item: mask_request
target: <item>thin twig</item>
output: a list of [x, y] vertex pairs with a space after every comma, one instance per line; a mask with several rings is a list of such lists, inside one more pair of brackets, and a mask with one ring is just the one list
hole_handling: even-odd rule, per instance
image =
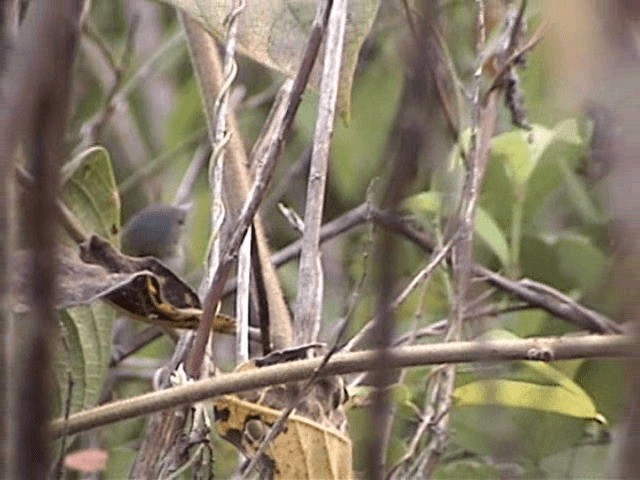
[[236, 326], [236, 365], [249, 360], [249, 333], [250, 313], [249, 309], [250, 301], [250, 282], [252, 246], [253, 239], [252, 228], [248, 229], [244, 239], [240, 247], [237, 271], [238, 285], [236, 297], [236, 306], [235, 310]]
[[269, 212], [276, 207], [279, 202], [281, 202], [285, 194], [291, 190], [292, 186], [298, 181], [301, 176], [305, 175], [308, 170], [311, 159], [312, 148], [309, 146], [302, 152], [292, 165], [288, 166], [287, 170], [278, 181], [271, 189], [264, 201], [261, 208], [263, 212]]
[[544, 22], [539, 25], [534, 33], [526, 43], [516, 51], [512, 53], [506, 61], [501, 66], [500, 70], [497, 72], [484, 95], [483, 102], [486, 102], [490, 93], [501, 84], [505, 72], [523, 55], [533, 49], [543, 38], [548, 25]]
[[157, 326], [151, 326], [138, 333], [125, 345], [123, 350], [117, 349], [112, 349], [111, 356], [109, 363], [110, 368], [117, 366], [121, 362], [164, 334], [163, 329]]
[[[159, 70], [161, 66], [165, 68], [174, 60], [181, 58], [178, 54], [177, 47], [183, 46], [184, 40], [184, 32], [179, 30], [162, 44], [158, 48], [149, 58], [144, 61], [122, 85], [112, 101], [115, 105], [125, 102], [129, 95], [152, 74]], [[160, 65], [162, 61], [166, 62], [164, 66]]]
[[[237, 28], [237, 20], [239, 15], [245, 7], [244, 0], [239, 0], [231, 3], [224, 46], [223, 78], [213, 106], [213, 111], [207, 114], [207, 123], [213, 151], [208, 166], [208, 177], [211, 201], [210, 213], [211, 217], [211, 232], [203, 278], [199, 291], [204, 292], [210, 290], [214, 273], [219, 265], [222, 251], [222, 238], [220, 234], [225, 216], [225, 207], [223, 199], [225, 159], [230, 136], [227, 128], [229, 111], [228, 112], [229, 99], [232, 86], [237, 74], [237, 64], [235, 59]], [[190, 376], [197, 377], [200, 372], [186, 371]], [[202, 343], [196, 335], [196, 345]]]
[[[479, 264], [473, 264], [473, 269], [474, 280], [481, 280], [529, 304], [533, 307], [539, 308], [560, 319], [592, 332], [607, 333], [623, 333], [622, 328], [610, 319], [603, 315], [580, 304], [547, 285], [544, 290], [528, 288], [526, 282], [510, 279]], [[372, 208], [370, 218], [375, 223], [382, 228], [403, 236], [427, 252], [433, 252], [435, 243], [426, 232], [417, 230], [409, 220], [398, 215]], [[366, 205], [362, 204], [323, 226], [320, 237], [321, 243], [350, 230], [367, 222]], [[298, 239], [271, 256], [274, 266], [280, 266], [296, 257], [300, 253], [301, 243]]]
[[86, 31], [94, 43], [100, 50], [106, 58], [115, 78], [107, 92], [104, 105], [96, 114], [83, 125], [79, 128], [81, 139], [75, 151], [81, 151], [96, 143], [100, 137], [103, 130], [114, 114], [120, 107], [116, 102], [118, 93], [123, 85], [125, 74], [129, 67], [133, 56], [135, 35], [137, 22], [134, 22], [129, 28], [123, 53], [120, 59], [116, 61], [113, 55], [107, 47], [103, 45], [102, 39], [92, 30], [87, 28]]
[[[427, 265], [420, 270], [398, 296], [390, 302], [390, 309], [395, 310], [407, 299], [410, 293], [414, 290], [416, 286], [426, 281], [435, 269], [445, 260], [456, 241], [456, 234], [441, 249], [433, 251]], [[368, 321], [365, 325], [347, 344], [343, 350], [346, 351], [351, 351], [365, 339], [374, 327], [376, 320], [375, 318]]]
[[154, 159], [150, 160], [134, 172], [119, 184], [118, 189], [121, 196], [142, 184], [149, 178], [157, 174], [162, 169], [167, 167], [175, 158], [186, 150], [203, 141], [206, 136], [206, 130], [200, 129], [188, 137], [169, 150], [163, 152]]
[[[483, 141], [492, 136], [495, 123], [495, 109], [486, 109], [481, 102], [481, 89], [483, 70], [483, 63], [480, 58], [486, 42], [486, 7], [483, 0], [476, 0], [476, 33], [477, 37], [476, 50], [477, 67], [474, 73], [472, 83], [472, 109], [470, 145], [467, 160], [467, 173], [458, 215], [458, 230], [461, 237], [453, 249], [452, 266], [454, 285], [454, 300], [452, 316], [444, 342], [460, 341], [464, 315], [467, 304], [468, 289], [472, 274], [473, 252], [474, 218], [488, 151], [483, 145]], [[454, 365], [447, 365], [431, 378], [433, 393], [425, 410], [430, 412], [433, 435], [427, 447], [427, 456], [423, 473], [426, 478], [430, 478], [447, 445], [451, 405], [456, 373]], [[482, 115], [489, 119], [483, 122]]]
[[176, 191], [173, 204], [177, 206], [188, 204], [194, 186], [199, 174], [205, 165], [207, 160], [211, 155], [211, 149], [209, 145], [200, 145], [196, 150], [182, 179]]

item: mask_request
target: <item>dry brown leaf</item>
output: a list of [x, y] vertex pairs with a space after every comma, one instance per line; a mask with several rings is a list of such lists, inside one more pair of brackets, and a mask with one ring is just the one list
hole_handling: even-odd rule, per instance
[[[270, 462], [276, 479], [324, 479], [347, 480], [352, 478], [352, 445], [350, 439], [333, 428], [327, 427], [297, 415], [292, 415], [288, 420], [282, 433], [276, 437], [266, 450], [266, 455]], [[216, 426], [219, 434], [237, 447], [249, 458], [255, 456], [268, 427], [272, 426], [280, 417], [281, 411], [243, 400], [236, 396], [227, 395], [215, 400]]]
[[[63, 309], [79, 305], [85, 305], [97, 300], [104, 300], [130, 316], [149, 323], [174, 328], [196, 329], [202, 314], [201, 304], [195, 292], [173, 272], [153, 257], [138, 258], [121, 255], [109, 242], [93, 235], [80, 246], [80, 255], [76, 249], [61, 247], [58, 264], [58, 287], [56, 308]], [[19, 252], [12, 260], [12, 270], [15, 280], [12, 284], [11, 307], [14, 312], [23, 313], [29, 310], [29, 300], [26, 268], [29, 252]], [[226, 315], [217, 315], [214, 321], [214, 331], [230, 334], [235, 333], [235, 321]]]
[[[319, 378], [307, 390], [305, 381], [276, 385], [222, 397], [214, 401], [216, 427], [221, 436], [233, 444], [249, 458], [255, 457], [262, 441], [268, 431], [292, 402], [297, 400], [304, 388], [304, 394], [296, 407], [295, 413], [289, 417], [283, 430], [267, 448], [261, 467], [273, 471], [275, 478], [328, 479], [352, 479], [351, 441], [348, 435], [348, 425], [343, 405], [347, 398], [343, 380], [339, 376]], [[319, 344], [310, 344], [272, 353], [264, 357], [254, 359], [238, 366], [236, 372], [304, 358], [323, 347]]]
[[[241, 53], [291, 78], [296, 74], [309, 33], [317, 4], [317, 0], [271, 0], [269, 1], [247, 1], [246, 6], [238, 18], [238, 48]], [[371, 28], [379, 6], [380, 0], [351, 0], [349, 3], [342, 65], [340, 76], [340, 88], [338, 96], [338, 106], [342, 113], [349, 113], [351, 87], [360, 49]], [[218, 39], [223, 39], [227, 29], [225, 20], [229, 13], [231, 2], [214, 0], [162, 0], [181, 9], [201, 23], [204, 27]], [[311, 86], [317, 90], [319, 86], [321, 67], [317, 63], [310, 79]]]

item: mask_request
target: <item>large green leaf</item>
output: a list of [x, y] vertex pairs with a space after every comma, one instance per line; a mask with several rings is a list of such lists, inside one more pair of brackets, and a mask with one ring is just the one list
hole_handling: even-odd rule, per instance
[[[520, 188], [525, 185], [534, 166], [534, 162], [532, 157], [531, 146], [521, 131], [517, 130], [503, 133], [492, 139], [491, 146], [491, 151], [493, 156], [500, 159], [508, 166], [507, 171], [509, 177], [515, 187]], [[535, 131], [537, 136], [543, 137], [544, 129], [538, 127]]]
[[[290, 77], [294, 76], [297, 71], [308, 36], [317, 5], [316, 0], [272, 0], [268, 2], [250, 1], [246, 2], [246, 6], [238, 18], [238, 47], [241, 53]], [[349, 2], [342, 64], [340, 76], [340, 88], [338, 101], [342, 111], [349, 112], [349, 99], [352, 81], [360, 49], [371, 28], [379, 6], [379, 0], [353, 0]], [[181, 9], [198, 21], [212, 34], [221, 40], [225, 37], [230, 3], [213, 0], [162, 0]], [[312, 74], [311, 84], [318, 87], [321, 69], [318, 62]]]
[[[460, 379], [464, 383], [454, 390], [455, 413], [453, 417], [457, 434], [457, 441], [463, 446], [479, 453], [488, 454], [495, 448], [507, 448], [514, 438], [527, 439], [523, 444], [511, 447], [531, 459], [538, 460], [551, 452], [571, 446], [581, 435], [586, 424], [591, 421], [604, 422], [604, 417], [600, 415], [591, 396], [579, 385], [562, 371], [552, 365], [541, 362], [518, 361], [496, 367], [494, 373], [485, 373], [479, 381], [467, 372]], [[513, 339], [519, 338], [506, 330], [494, 330], [483, 335], [479, 340]]]
[[511, 408], [524, 408], [586, 419], [594, 419], [599, 418], [595, 406], [589, 396], [583, 390], [575, 391], [563, 385], [541, 385], [533, 383], [499, 379], [497, 380], [484, 380], [470, 383], [456, 389], [454, 397], [458, 407], [494, 405]]
[[59, 313], [61, 323], [64, 330], [63, 335], [67, 335], [69, 351], [62, 343], [58, 349], [56, 368], [56, 376], [59, 387], [60, 401], [64, 401], [66, 396], [67, 371], [71, 373], [73, 382], [71, 401], [71, 411], [76, 411], [96, 405], [110, 356], [110, 344], [111, 326], [114, 315], [114, 309], [103, 303], [97, 303], [88, 307], [74, 307]]
[[[70, 372], [73, 383], [71, 402], [71, 410], [75, 411], [95, 404], [106, 373], [110, 356], [110, 339], [112, 322], [115, 316], [115, 310], [99, 301], [89, 306], [73, 307], [59, 313], [65, 341], [60, 342], [56, 359], [56, 376], [59, 395], [58, 406], [64, 405], [67, 394], [67, 379]], [[95, 233], [107, 239], [115, 245], [119, 245], [120, 215], [120, 201], [108, 153], [103, 147], [92, 147], [80, 154], [65, 165], [62, 172], [63, 179], [62, 200], [88, 233]], [[82, 282], [83, 278], [78, 278], [77, 282]]]

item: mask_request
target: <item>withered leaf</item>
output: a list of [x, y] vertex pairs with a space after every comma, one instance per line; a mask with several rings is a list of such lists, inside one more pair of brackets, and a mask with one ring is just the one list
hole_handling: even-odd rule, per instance
[[[261, 463], [262, 468], [273, 471], [275, 478], [310, 478], [347, 479], [352, 477], [351, 441], [348, 435], [348, 427], [343, 407], [347, 397], [341, 377], [326, 377], [317, 380], [299, 403], [294, 414], [289, 417], [285, 428], [273, 441], [266, 451], [266, 458]], [[216, 414], [216, 427], [220, 435], [250, 458], [255, 456], [268, 429], [277, 421], [281, 414], [299, 395], [306, 382], [302, 381], [277, 385], [221, 397], [214, 402]], [[239, 365], [236, 370], [244, 370], [289, 360], [306, 356], [308, 351], [318, 348], [317, 343], [294, 348], [290, 351], [280, 352]]]
[[[196, 328], [202, 313], [201, 304], [195, 292], [173, 272], [153, 257], [138, 258], [125, 256], [117, 251], [110, 243], [95, 235], [79, 246], [81, 251], [67, 247], [61, 247], [58, 262], [58, 288], [56, 305], [58, 309], [87, 304], [97, 300], [104, 300], [127, 314], [145, 322], [173, 328]], [[13, 258], [13, 271], [17, 273], [17, 279], [12, 296], [12, 308], [16, 313], [29, 311], [26, 277], [28, 252], [21, 252]], [[228, 316], [218, 315], [214, 322], [214, 331], [231, 334], [235, 332], [235, 321]]]
[[[248, 2], [238, 18], [238, 48], [241, 53], [291, 78], [297, 71], [311, 27], [317, 4], [316, 0], [271, 0]], [[338, 106], [341, 112], [349, 112], [351, 88], [360, 50], [372, 26], [381, 0], [351, 0], [348, 5], [348, 9], [343, 58], [340, 74], [340, 86], [338, 96]], [[224, 2], [213, 0], [161, 0], [181, 9], [198, 21], [212, 34], [222, 40], [226, 33], [230, 2]], [[321, 73], [320, 61], [311, 74], [310, 85], [318, 90]]]

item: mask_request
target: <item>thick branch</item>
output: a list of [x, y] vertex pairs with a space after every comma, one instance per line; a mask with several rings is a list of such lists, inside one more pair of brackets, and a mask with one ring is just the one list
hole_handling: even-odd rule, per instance
[[[552, 361], [580, 358], [609, 358], [638, 357], [640, 353], [637, 338], [624, 335], [589, 335], [580, 337], [557, 337], [479, 342], [451, 342], [444, 344], [409, 346], [389, 350], [389, 362], [383, 366], [378, 363], [378, 351], [371, 350], [335, 355], [321, 372], [322, 377], [375, 370], [380, 368], [393, 369], [450, 363], [523, 360]], [[217, 396], [251, 390], [275, 384], [305, 380], [321, 365], [322, 358], [294, 361], [256, 369], [242, 371], [197, 381], [192, 383], [115, 402], [71, 415], [67, 425], [69, 434], [75, 433], [168, 408], [213, 398]], [[65, 421], [57, 418], [51, 425], [51, 432], [54, 439], [62, 433]]]
[[13, 443], [8, 459], [13, 463], [9, 472], [9, 478], [45, 478], [49, 465], [46, 425], [49, 411], [49, 391], [51, 356], [50, 342], [57, 325], [54, 309], [55, 275], [55, 209], [59, 178], [59, 169], [64, 157], [64, 138], [71, 88], [71, 83], [78, 33], [78, 22], [81, 4], [79, 0], [33, 2], [18, 35], [15, 49], [11, 53], [3, 81], [0, 102], [0, 168], [6, 182], [13, 179], [13, 157], [19, 142], [23, 142], [24, 151], [35, 185], [24, 208], [26, 240], [34, 252], [29, 267], [33, 312], [20, 321], [20, 349], [15, 348], [18, 339], [8, 339], [7, 344], [13, 347], [12, 355], [15, 368], [20, 368], [20, 374], [12, 376], [8, 409], [12, 414], [7, 416], [14, 427], [8, 437]]

